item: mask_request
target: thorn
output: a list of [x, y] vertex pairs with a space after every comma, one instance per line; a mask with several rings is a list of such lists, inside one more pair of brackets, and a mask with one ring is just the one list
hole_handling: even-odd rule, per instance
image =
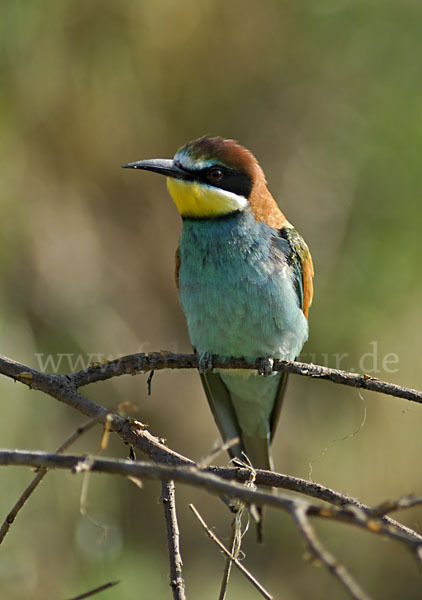
[[151, 396], [151, 389], [152, 379], [154, 375], [154, 369], [152, 369], [148, 376], [147, 381], [147, 395], [150, 396]]

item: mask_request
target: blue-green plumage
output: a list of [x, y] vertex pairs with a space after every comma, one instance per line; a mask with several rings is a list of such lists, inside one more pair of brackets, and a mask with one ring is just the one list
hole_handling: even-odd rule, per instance
[[[257, 222], [250, 209], [218, 219], [184, 219], [179, 249], [179, 295], [186, 318], [192, 343], [198, 353], [216, 354], [220, 357], [242, 356], [253, 361], [260, 357], [269, 356], [291, 360], [298, 355], [308, 335], [308, 325], [301, 308], [301, 278], [292, 257], [293, 253], [288, 241], [280, 236], [280, 232], [263, 222]], [[252, 371], [243, 372], [222, 370], [218, 375], [203, 376], [204, 386], [219, 428], [226, 439], [226, 431], [240, 434], [242, 444], [234, 452], [239, 455], [242, 449], [255, 467], [270, 468], [268, 449], [272, 431], [272, 416], [283, 379], [282, 373], [264, 377]], [[229, 414], [223, 403], [233, 408]], [[224, 384], [215, 385], [218, 376]], [[226, 422], [235, 419], [236, 423]]]

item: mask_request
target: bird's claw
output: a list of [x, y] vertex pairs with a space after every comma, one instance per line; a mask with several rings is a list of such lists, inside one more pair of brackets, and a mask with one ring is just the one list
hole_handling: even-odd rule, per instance
[[270, 376], [273, 372], [274, 359], [270, 356], [260, 359], [258, 370], [259, 375]]
[[198, 369], [200, 373], [207, 374], [211, 373], [213, 369], [212, 359], [212, 355], [208, 353], [204, 353], [200, 354], [198, 358]]

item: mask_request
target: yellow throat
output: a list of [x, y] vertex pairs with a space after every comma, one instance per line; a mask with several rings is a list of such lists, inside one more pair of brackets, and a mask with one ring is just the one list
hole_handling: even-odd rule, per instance
[[179, 212], [182, 217], [205, 218], [211, 218], [225, 215], [240, 210], [244, 210], [248, 203], [247, 199], [234, 193], [218, 188], [195, 182], [188, 181], [167, 177], [167, 188]]

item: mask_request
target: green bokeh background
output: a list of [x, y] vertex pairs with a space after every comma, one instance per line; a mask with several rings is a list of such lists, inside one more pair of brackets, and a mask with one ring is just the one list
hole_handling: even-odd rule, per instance
[[[370, 374], [421, 389], [420, 326], [421, 300], [422, 6], [414, 0], [225, 1], [219, 0], [142, 1], [85, 0], [3, 1], [0, 5], [0, 352], [37, 368], [49, 357], [65, 372], [99, 358], [152, 350], [190, 351], [189, 339], [173, 283], [173, 259], [181, 224], [160, 177], [121, 170], [120, 164], [141, 158], [170, 157], [183, 142], [207, 133], [236, 138], [255, 153], [265, 169], [272, 193], [311, 247], [316, 271], [314, 304], [310, 314], [311, 334], [302, 359]], [[18, 518], [0, 549], [0, 597], [12, 600], [67, 598], [115, 578], [121, 585], [101, 594], [105, 598], [170, 598], [166, 541], [157, 484], [146, 482], [143, 490], [115, 477], [91, 476], [88, 491], [88, 519], [79, 513], [82, 478], [59, 471], [49, 475]], [[307, 379], [292, 378], [273, 450], [277, 470], [312, 479], [373, 504], [411, 492], [421, 493], [422, 412], [416, 404]], [[196, 372], [156, 373], [149, 398], [144, 376], [120, 378], [85, 389], [88, 395], [111, 408], [124, 400], [138, 405], [136, 416], [178, 451], [196, 459], [209, 453], [218, 438]], [[327, 571], [303, 560], [305, 549], [288, 516], [267, 511], [267, 545], [258, 548], [252, 532], [245, 539], [246, 564], [279, 599], [343, 599], [347, 596]], [[317, 523], [323, 541], [377, 599], [420, 599], [422, 583], [415, 560], [401, 547], [340, 525]], [[48, 397], [1, 378], [0, 447], [52, 450], [85, 418]], [[229, 518], [220, 501], [179, 485], [178, 503], [188, 597], [216, 599], [223, 561], [186, 508], [191, 500], [224, 540], [229, 536]], [[5, 515], [33, 475], [28, 469], [0, 470], [0, 518]], [[255, 590], [237, 573], [232, 574], [229, 599], [257, 598]], [[73, 448], [79, 452], [96, 452], [101, 433], [95, 429]], [[105, 454], [125, 457], [128, 449], [114, 438]], [[408, 525], [421, 529], [420, 509], [401, 515]]]

